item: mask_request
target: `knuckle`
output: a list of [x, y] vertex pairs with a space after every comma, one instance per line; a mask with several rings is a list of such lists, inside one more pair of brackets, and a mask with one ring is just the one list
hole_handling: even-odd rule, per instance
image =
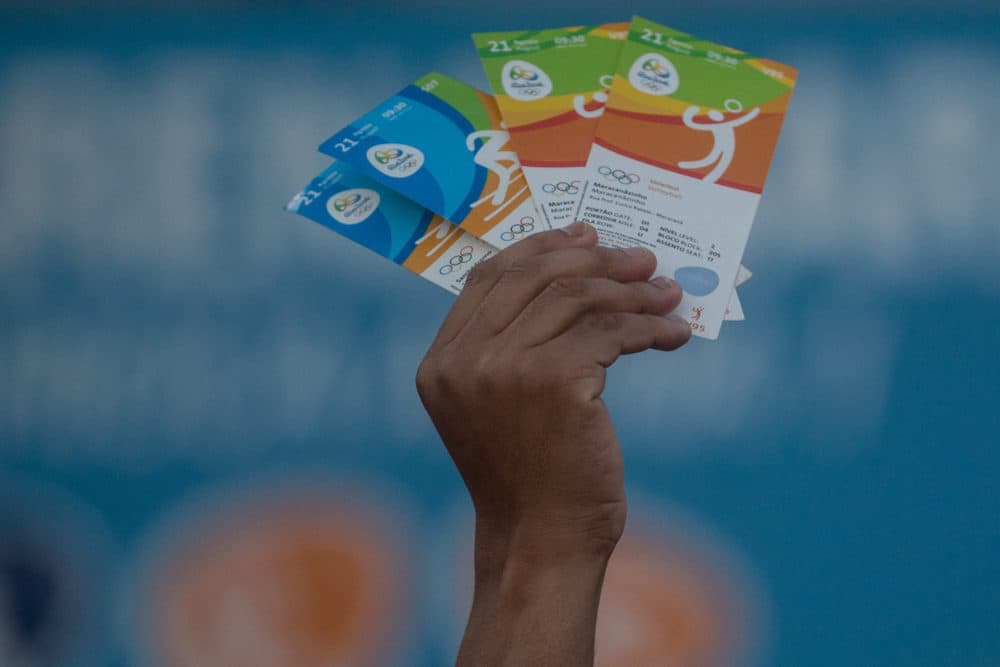
[[507, 280], [518, 279], [532, 272], [537, 263], [528, 258], [522, 258], [516, 260], [506, 267], [503, 274], [503, 279]]
[[529, 244], [530, 242], [530, 247], [540, 252], [549, 251], [571, 246], [572, 244], [572, 237], [561, 230], [557, 229], [553, 229], [533, 234], [525, 239], [520, 243]]
[[421, 398], [426, 400], [433, 395], [437, 381], [437, 370], [434, 363], [430, 357], [425, 357], [421, 362], [418, 367], [415, 380], [418, 394]]
[[516, 371], [510, 363], [503, 363], [489, 354], [484, 353], [478, 356], [465, 370], [466, 376], [478, 395], [482, 396], [493, 397], [501, 393], [515, 381]]
[[599, 268], [604, 264], [604, 252], [605, 248], [594, 246], [596, 247], [575, 247], [564, 250], [563, 252], [572, 254], [578, 257], [581, 263], [591, 270]]
[[586, 284], [582, 279], [571, 277], [559, 277], [550, 282], [546, 289], [553, 298], [562, 299], [570, 298], [577, 299], [583, 298], [587, 294]]
[[464, 365], [456, 355], [452, 354], [445, 357], [438, 362], [437, 373], [435, 377], [437, 386], [446, 390], [452, 390], [457, 387], [463, 377], [463, 367]]
[[606, 271], [618, 273], [623, 270], [628, 270], [630, 274], [638, 270], [651, 271], [656, 267], [656, 256], [647, 249], [602, 248], [602, 256]]
[[465, 375], [464, 370], [465, 364], [454, 352], [443, 351], [426, 357], [417, 368], [416, 383], [418, 394], [425, 403], [432, 402], [464, 392], [462, 384]]
[[662, 312], [666, 309], [673, 299], [673, 295], [667, 290], [658, 288], [648, 283], [635, 283], [629, 287], [631, 300], [640, 312]]
[[[470, 376], [480, 381], [493, 376], [492, 357], [484, 352], [476, 355], [470, 363], [465, 366], [465, 372]], [[456, 374], [460, 370], [456, 368]]]
[[587, 274], [593, 277], [607, 278], [611, 272], [612, 265], [608, 260], [605, 254], [601, 252], [599, 248], [586, 248], [581, 250], [583, 251], [583, 263]]
[[598, 250], [604, 262], [609, 263], [618, 263], [629, 260], [629, 256], [623, 248], [615, 247], [599, 247]]
[[620, 330], [624, 324], [624, 315], [621, 313], [597, 313], [592, 316], [590, 320], [592, 328], [602, 332], [614, 332]]
[[517, 394], [522, 395], [536, 393], [543, 384], [548, 374], [533, 354], [523, 353], [514, 355], [502, 353], [494, 354], [484, 353], [471, 362], [465, 370], [465, 376], [478, 395], [486, 399]]

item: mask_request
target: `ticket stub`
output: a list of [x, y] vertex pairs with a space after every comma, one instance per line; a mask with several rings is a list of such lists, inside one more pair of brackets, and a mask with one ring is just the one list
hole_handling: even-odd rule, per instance
[[751, 279], [753, 275], [749, 269], [742, 265], [741, 264], [737, 271], [735, 282], [735, 286], [739, 286], [743, 284]]
[[503, 248], [531, 233], [547, 228], [536, 209], [516, 154], [510, 145], [508, 132], [503, 129], [499, 111], [492, 97], [470, 86], [439, 73], [430, 73], [404, 89], [325, 141], [320, 147], [320, 151], [348, 163], [370, 178], [387, 186], [498, 248]]
[[[335, 161], [291, 199], [286, 208], [335, 231], [455, 294], [460, 292], [472, 267], [496, 254], [497, 249], [431, 212], [373, 181], [343, 162]], [[735, 312], [726, 319], [736, 319]]]
[[741, 265], [737, 272], [734, 289], [732, 291], [728, 306], [727, 306], [724, 317], [724, 321], [742, 321], [746, 320], [744, 311], [736, 289], [741, 285], [748, 281], [752, 276], [752, 271]]
[[341, 161], [335, 161], [287, 203], [286, 209], [319, 223], [436, 284], [456, 294], [460, 291], [471, 268], [495, 254], [496, 249], [442, 218], [374, 181]]
[[474, 42], [529, 187], [541, 213], [552, 227], [559, 228], [572, 223], [584, 188], [585, 168], [598, 120], [602, 115], [621, 47], [628, 34], [629, 24], [625, 22], [539, 30], [479, 33], [473, 35]]
[[598, 123], [593, 146], [587, 163], [585, 188], [577, 217], [596, 226], [604, 243], [615, 246], [642, 245], [654, 250], [658, 259], [657, 274], [676, 278], [686, 292], [678, 312], [691, 322], [695, 336], [717, 339], [797, 74], [794, 68], [703, 40], [635, 16], [622, 50], [605, 110]]
[[737, 293], [737, 291], [734, 287], [724, 315], [724, 321], [745, 321], [745, 316], [742, 305]]

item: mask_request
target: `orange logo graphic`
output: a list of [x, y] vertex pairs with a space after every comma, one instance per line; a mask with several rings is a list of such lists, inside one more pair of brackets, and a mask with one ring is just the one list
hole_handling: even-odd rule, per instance
[[596, 644], [595, 667], [649, 666], [724, 667], [735, 664], [747, 665], [747, 613], [744, 593], [724, 566], [689, 545], [666, 540], [658, 541], [650, 536], [636, 538], [627, 531], [609, 563], [599, 610]]
[[378, 649], [392, 642], [393, 611], [399, 609], [396, 550], [368, 515], [359, 515], [358, 506], [335, 506], [329, 499], [302, 497], [244, 507], [176, 536], [153, 576], [145, 605], [158, 666], [210, 665], [216, 667], [316, 667], [377, 665], [386, 658]]

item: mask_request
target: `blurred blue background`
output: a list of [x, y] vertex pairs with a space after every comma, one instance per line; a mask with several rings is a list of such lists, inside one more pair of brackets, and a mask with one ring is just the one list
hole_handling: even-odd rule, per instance
[[[624, 444], [633, 507], [628, 534], [668, 545], [652, 555], [649, 586], [688, 586], [669, 616], [632, 608], [626, 585], [597, 644], [604, 664], [626, 665], [630, 654], [658, 664], [804, 666], [880, 665], [994, 667], [1000, 664], [999, 452], [1000, 190], [994, 164], [1000, 151], [1000, 11], [996, 3], [729, 3], [512, 2], [452, 7], [442, 2], [274, 5], [248, 10], [229, 3], [131, 3], [84, 10], [75, 3], [5, 4], [0, 13], [0, 662], [5, 667], [52, 665], [441, 665], [453, 658], [467, 592], [468, 513], [465, 492], [416, 397], [412, 374], [453, 297], [315, 224], [283, 213], [282, 205], [328, 163], [314, 148], [328, 135], [426, 71], [438, 70], [486, 88], [469, 32], [618, 21], [633, 13], [800, 68], [799, 80], [746, 256], [755, 278], [739, 290], [748, 322], [727, 325], [717, 344], [696, 340], [678, 353], [629, 357], [612, 370], [607, 396]], [[275, 608], [330, 617], [326, 638], [281, 630]], [[331, 564], [335, 582], [304, 566], [309, 554]], [[716, 637], [729, 648], [717, 655], [698, 648], [699, 637]], [[248, 584], [273, 577], [277, 603]], [[320, 601], [288, 590], [311, 587], [332, 594]], [[710, 589], [721, 612], [701, 609]], [[670, 557], [677, 543], [694, 556]], [[660, 634], [676, 645], [655, 649]]]

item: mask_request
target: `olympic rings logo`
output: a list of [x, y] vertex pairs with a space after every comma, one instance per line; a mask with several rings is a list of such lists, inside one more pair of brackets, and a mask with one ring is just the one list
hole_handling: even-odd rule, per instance
[[579, 193], [579, 181], [573, 180], [575, 181], [569, 182], [545, 183], [542, 187], [543, 192], [547, 194], [552, 194], [557, 196], [562, 195], [572, 196]]
[[640, 182], [640, 177], [634, 173], [627, 173], [620, 169], [613, 169], [607, 166], [601, 166], [598, 170], [599, 174], [610, 180], [616, 180], [623, 185], [631, 185]]
[[509, 75], [510, 79], [515, 80], [536, 81], [539, 77], [538, 73], [526, 68], [519, 66], [515, 66], [511, 68]]
[[512, 241], [526, 234], [533, 232], [535, 227], [535, 221], [533, 217], [529, 216], [523, 216], [519, 222], [512, 225], [509, 230], [501, 234], [501, 239], [508, 242]]
[[375, 159], [382, 164], [386, 164], [391, 160], [400, 157], [403, 152], [399, 149], [389, 149], [391, 150], [377, 151], [374, 154]]
[[344, 212], [347, 208], [361, 200], [361, 195], [355, 192], [354, 194], [334, 200], [333, 204], [335, 209], [339, 212]]
[[461, 266], [471, 261], [473, 256], [473, 246], [466, 245], [459, 250], [459, 253], [449, 258], [448, 263], [439, 269], [440, 275], [448, 275]]

